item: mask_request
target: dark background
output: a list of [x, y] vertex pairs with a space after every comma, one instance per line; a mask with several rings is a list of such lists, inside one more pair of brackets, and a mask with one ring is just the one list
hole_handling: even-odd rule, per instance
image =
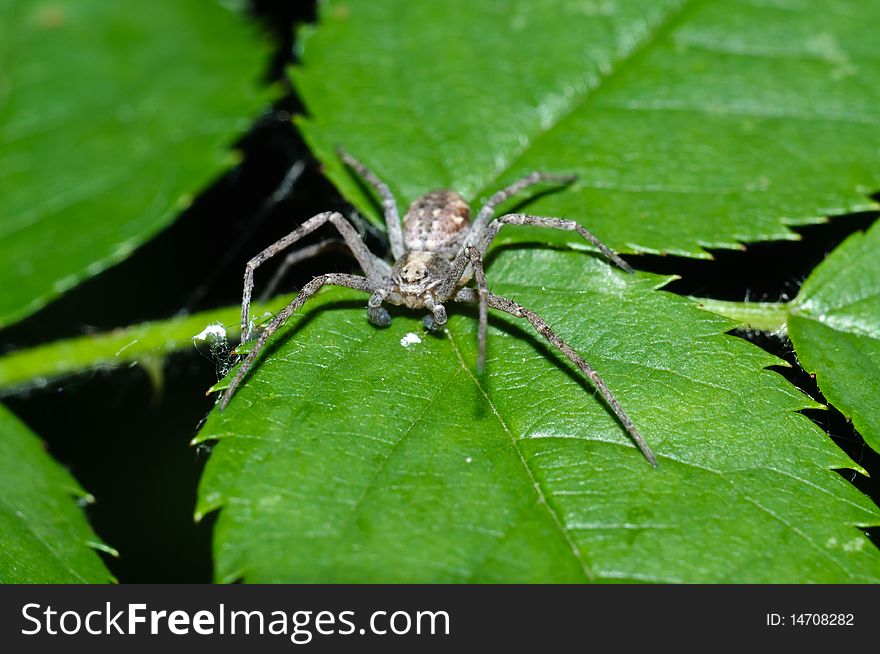
[[[277, 52], [265, 71], [266, 81], [282, 80], [287, 92], [237, 144], [244, 154], [242, 164], [215, 181], [175, 223], [120, 264], [91, 279], [26, 320], [0, 332], [0, 352], [176, 314], [239, 304], [244, 263], [255, 253], [290, 231], [298, 222], [328, 208], [350, 213], [350, 208], [326, 179], [289, 119], [304, 108], [285, 79], [285, 67], [292, 62], [294, 25], [315, 19], [315, 1], [250, 0], [252, 14], [275, 39]], [[105, 559], [120, 582], [211, 582], [211, 543], [212, 515], [196, 526], [192, 519], [198, 480], [208, 452], [206, 447], [193, 448], [188, 444], [215, 401], [203, 394], [217, 379], [216, 360], [195, 350], [174, 355], [165, 362], [162, 388], [157, 390], [142, 367], [84, 373], [48, 387], [5, 398], [6, 405], [46, 441], [48, 448], [98, 500], [86, 510], [97, 533], [122, 554]], [[665, 256], [625, 256], [636, 269], [682, 276], [665, 289], [678, 293], [730, 300], [783, 301], [794, 297], [802, 281], [823, 258], [851, 233], [867, 228], [878, 216], [873, 212], [837, 217], [827, 224], [796, 229], [802, 240], [751, 245], [741, 251], [713, 251], [714, 261]], [[880, 504], [880, 459], [834, 408], [824, 411], [804, 411], [842, 448], [872, 475], [871, 479], [848, 470], [840, 473]], [[813, 379], [798, 366], [789, 341], [770, 335], [737, 331], [739, 335], [793, 364], [778, 371], [814, 398], [824, 403]], [[296, 288], [321, 272], [355, 270], [351, 260], [338, 254], [322, 256], [291, 271], [283, 287]], [[286, 199], [274, 204], [267, 200], [296, 161], [305, 163], [305, 170]], [[382, 235], [370, 231], [366, 239], [376, 253], [387, 248]], [[880, 528], [867, 531], [875, 543], [880, 542]]]

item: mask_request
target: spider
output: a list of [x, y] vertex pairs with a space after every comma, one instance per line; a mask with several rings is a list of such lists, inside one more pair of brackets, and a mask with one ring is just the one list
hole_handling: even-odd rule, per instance
[[[273, 334], [323, 286], [332, 285], [355, 289], [370, 294], [367, 304], [367, 319], [377, 327], [387, 327], [392, 319], [383, 304], [429, 310], [422, 322], [429, 331], [441, 331], [447, 320], [446, 302], [478, 304], [478, 372], [485, 368], [488, 310], [492, 308], [525, 320], [544, 338], [557, 348], [589, 378], [650, 464], [656, 467], [656, 458], [633, 422], [606, 384], [591, 366], [550, 328], [545, 320], [534, 312], [512, 300], [489, 292], [482, 262], [492, 241], [505, 225], [528, 225], [576, 232], [592, 244], [609, 260], [630, 274], [633, 269], [597, 238], [575, 221], [516, 213], [503, 215], [490, 221], [497, 206], [527, 188], [540, 183], [570, 184], [575, 177], [533, 172], [492, 195], [470, 222], [470, 206], [459, 193], [449, 190], [434, 190], [416, 199], [408, 209], [401, 224], [395, 200], [388, 186], [363, 164], [347, 153], [339, 150], [339, 157], [372, 187], [381, 198], [393, 264], [378, 257], [369, 250], [352, 224], [338, 212], [330, 211], [315, 215], [293, 231], [252, 258], [245, 267], [241, 316], [242, 344], [251, 339], [250, 309], [254, 272], [259, 266], [328, 222], [333, 224], [360, 266], [365, 276], [334, 273], [319, 275], [306, 284], [297, 295], [265, 328], [233, 377], [220, 402], [220, 408], [224, 409]], [[281, 268], [315, 253], [324, 243], [291, 252]], [[466, 286], [474, 278], [476, 287]]]

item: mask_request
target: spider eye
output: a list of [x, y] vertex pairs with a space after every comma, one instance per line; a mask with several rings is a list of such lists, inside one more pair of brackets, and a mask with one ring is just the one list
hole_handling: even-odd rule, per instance
[[406, 282], [411, 283], [417, 282], [425, 276], [426, 271], [425, 266], [415, 263], [410, 263], [403, 268], [402, 273], [402, 277]]

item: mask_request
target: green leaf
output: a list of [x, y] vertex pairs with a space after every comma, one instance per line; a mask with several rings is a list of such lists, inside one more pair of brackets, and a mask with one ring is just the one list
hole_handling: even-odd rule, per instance
[[693, 302], [655, 289], [663, 280], [647, 274], [628, 276], [583, 253], [504, 247], [487, 270], [491, 288], [534, 309], [597, 368], [657, 453], [660, 466], [652, 470], [579, 371], [514, 318], [493, 315], [486, 374], [476, 376], [475, 312], [452, 305], [446, 336], [426, 335], [412, 312], [401, 312], [387, 330], [374, 329], [365, 319], [365, 296], [349, 291], [325, 290], [281, 330], [225, 412], [213, 411], [197, 440], [218, 439], [202, 479], [198, 514], [221, 508], [215, 529], [215, 560], [218, 580], [325, 582], [602, 581], [716, 582], [880, 582], [880, 553], [856, 527], [879, 523], [879, 509], [831, 469], [853, 465], [799, 409], [815, 405], [768, 366], [780, 361], [744, 341], [724, 334], [731, 322], [698, 309]]
[[112, 581], [112, 577], [95, 550], [100, 549], [111, 552], [93, 533], [74, 497], [86, 502], [93, 500], [62, 467], [47, 455], [37, 437], [9, 411], [0, 404], [0, 532], [2, 539], [0, 550], [0, 583], [104, 583]]
[[[427, 336], [413, 315], [402, 312], [388, 330], [375, 330], [364, 320], [364, 298], [345, 290], [326, 291], [281, 331], [226, 411], [212, 413], [197, 440], [219, 440], [201, 482], [199, 514], [221, 508], [214, 535], [218, 579], [257, 581], [878, 581], [880, 554], [856, 527], [878, 524], [878, 509], [832, 470], [854, 465], [798, 410], [814, 404], [767, 367], [778, 360], [724, 333], [732, 323], [702, 312], [689, 301], [654, 290], [662, 281], [648, 275], [625, 277], [582, 253], [503, 249], [488, 270], [491, 287], [537, 310], [594, 365], [638, 424], [661, 461], [653, 471], [576, 370], [511, 318], [494, 317], [487, 374], [475, 375], [474, 312], [454, 312], [444, 338]], [[333, 179], [350, 199], [377, 218], [372, 201], [332, 151], [339, 144], [376, 169], [403, 202], [442, 185], [477, 199], [533, 168], [580, 174], [574, 188], [537, 198], [528, 211], [576, 218], [618, 247], [704, 256], [701, 246], [736, 246], [737, 241], [793, 237], [784, 224], [815, 221], [820, 214], [870, 206], [863, 194], [877, 185], [876, 61], [869, 50], [870, 27], [849, 2], [817, 7], [681, 2], [410, 3], [392, 0], [380, 3], [325, 1], [319, 29], [306, 35], [295, 82], [310, 111], [299, 123]]]
[[806, 370], [816, 375], [819, 386], [828, 401], [849, 418], [870, 447], [880, 453], [880, 264], [877, 257], [880, 252], [880, 222], [867, 232], [852, 235], [813, 271], [802, 287], [791, 307], [791, 314], [788, 319], [788, 331], [800, 362]]
[[[309, 113], [298, 122], [333, 182], [359, 207], [378, 215], [356, 180], [341, 165], [333, 149], [340, 144], [385, 179], [403, 204], [436, 187], [454, 188], [474, 201], [533, 169], [579, 174], [577, 183], [566, 192], [549, 194], [528, 207], [534, 213], [577, 219], [617, 249], [708, 257], [703, 248], [737, 248], [740, 242], [797, 238], [786, 226], [821, 221], [823, 216], [877, 206], [865, 196], [880, 187], [877, 153], [880, 148], [880, 60], [873, 45], [880, 3], [857, 0], [794, 0], [783, 2], [656, 0], [569, 0], [412, 2], [408, 0], [328, 0], [322, 3], [319, 29], [307, 28], [302, 37], [302, 64], [292, 75]], [[556, 241], [577, 238], [554, 234]]]
[[733, 319], [741, 326], [764, 331], [788, 333], [801, 365], [817, 378], [817, 383], [828, 401], [852, 421], [869, 446], [880, 453], [880, 383], [880, 270], [877, 253], [880, 249], [880, 222], [865, 233], [856, 233], [839, 246], [808, 277], [795, 299], [786, 303], [759, 303], [722, 301], [706, 298], [694, 298], [704, 309]]
[[120, 260], [170, 222], [188, 204], [195, 193], [228, 166], [232, 158], [228, 148], [265, 101], [257, 86], [267, 50], [240, 18], [219, 3], [202, 0], [164, 0], [131, 6], [114, 0], [3, 0], [0, 4], [0, 274], [0, 326], [22, 318], [71, 287]]

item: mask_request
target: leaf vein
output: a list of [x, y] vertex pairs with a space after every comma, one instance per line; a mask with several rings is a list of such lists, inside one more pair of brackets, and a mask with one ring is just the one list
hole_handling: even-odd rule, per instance
[[545, 507], [554, 523], [565, 540], [588, 582], [595, 582], [596, 576], [585, 560], [581, 551], [557, 513], [548, 503], [545, 492], [525, 458], [519, 445], [519, 440], [513, 434], [486, 391], [478, 380], [467, 366], [461, 352], [450, 330], [449, 337], [451, 345], [461, 367], [472, 381], [475, 386], [485, 399], [494, 416], [496, 417], [504, 431], [510, 438], [513, 447], [536, 493], [539, 502]]

